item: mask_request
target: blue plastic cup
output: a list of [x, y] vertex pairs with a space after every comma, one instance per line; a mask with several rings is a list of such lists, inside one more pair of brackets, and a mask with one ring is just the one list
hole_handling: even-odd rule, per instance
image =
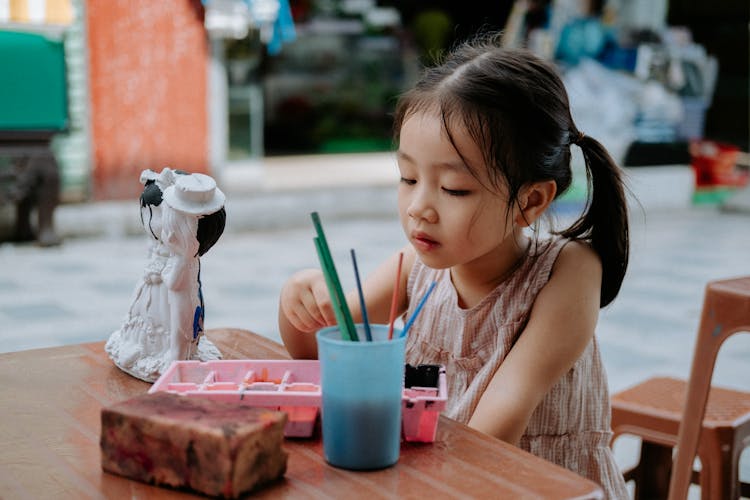
[[399, 459], [402, 415], [402, 399], [404, 376], [404, 354], [405, 338], [399, 338], [400, 330], [394, 328], [393, 339], [387, 340], [388, 325], [371, 325], [373, 342], [366, 341], [363, 325], [357, 324], [359, 342], [343, 340], [338, 326], [321, 329], [316, 335], [321, 374], [322, 407], [321, 411], [323, 448], [326, 461], [333, 466], [356, 470], [379, 469], [394, 465]]

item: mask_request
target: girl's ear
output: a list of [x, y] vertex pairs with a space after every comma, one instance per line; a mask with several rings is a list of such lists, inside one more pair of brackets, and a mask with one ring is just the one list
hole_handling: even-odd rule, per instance
[[554, 199], [556, 194], [556, 183], [552, 180], [528, 184], [521, 189], [518, 198], [517, 206], [518, 210], [514, 221], [521, 227], [527, 227], [533, 224], [545, 211]]

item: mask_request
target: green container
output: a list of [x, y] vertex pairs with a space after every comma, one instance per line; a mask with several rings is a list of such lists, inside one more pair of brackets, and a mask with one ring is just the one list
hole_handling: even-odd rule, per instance
[[8, 31], [0, 31], [0, 131], [62, 131], [68, 128], [68, 110], [65, 61], [63, 42], [50, 40], [41, 35], [29, 33]]

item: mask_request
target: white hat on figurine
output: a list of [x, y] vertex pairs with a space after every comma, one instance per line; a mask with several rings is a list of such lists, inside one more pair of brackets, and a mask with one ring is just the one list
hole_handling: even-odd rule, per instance
[[140, 182], [145, 185], [149, 181], [154, 181], [160, 189], [163, 191], [170, 185], [174, 183], [175, 177], [175, 171], [168, 167], [164, 167], [162, 171], [158, 173], [150, 169], [143, 170], [140, 176]]
[[212, 214], [218, 211], [225, 205], [225, 195], [217, 186], [213, 178], [205, 174], [195, 173], [187, 175], [177, 175], [174, 184], [166, 188], [163, 195], [164, 201], [171, 207], [181, 212], [199, 216]]
[[156, 172], [150, 169], [147, 169], [143, 170], [140, 176], [140, 184], [144, 184], [148, 181], [152, 180], [154, 181], [158, 178], [159, 174]]

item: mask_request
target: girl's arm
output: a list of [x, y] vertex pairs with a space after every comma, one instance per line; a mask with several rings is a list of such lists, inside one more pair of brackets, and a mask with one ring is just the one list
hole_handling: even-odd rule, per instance
[[[313, 359], [317, 357], [317, 346], [314, 333], [323, 327], [337, 324], [331, 300], [323, 274], [319, 269], [307, 269], [294, 274], [283, 286], [280, 297], [278, 321], [281, 337], [292, 358]], [[363, 290], [370, 323], [387, 323], [389, 319], [393, 287], [398, 265], [398, 252], [380, 265], [363, 283]], [[402, 314], [406, 310], [407, 304], [406, 285], [409, 272], [414, 261], [414, 250], [409, 246], [403, 250], [404, 254], [397, 305], [397, 315]], [[346, 294], [347, 303], [355, 323], [362, 322], [358, 293], [355, 288]]]
[[572, 241], [564, 247], [553, 267], [550, 279], [537, 296], [527, 325], [517, 341], [493, 377], [481, 398], [469, 422], [470, 426], [514, 444], [518, 443], [526, 428], [532, 413], [555, 383], [570, 370], [592, 339], [599, 313], [602, 269], [598, 256], [587, 244]]

